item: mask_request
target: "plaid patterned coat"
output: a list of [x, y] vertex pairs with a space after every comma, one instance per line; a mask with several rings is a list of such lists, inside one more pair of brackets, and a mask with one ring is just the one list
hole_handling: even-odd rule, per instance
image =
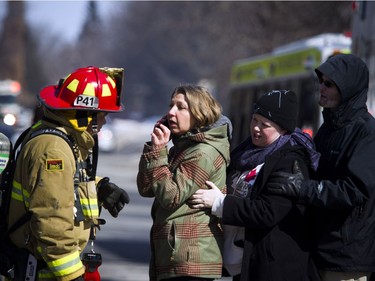
[[191, 195], [200, 188], [206, 188], [205, 181], [210, 180], [225, 192], [226, 169], [229, 164], [229, 143], [227, 135], [227, 125], [223, 125], [204, 132], [194, 133], [190, 132], [173, 140], [174, 145], [168, 154], [167, 147], [152, 152], [150, 144], [146, 143], [140, 160], [137, 178], [138, 191], [142, 197], [155, 197], [151, 213], [153, 220], [153, 225], [151, 231], [151, 247], [150, 280], [158, 280], [182, 276], [193, 276], [207, 278], [221, 278], [222, 262], [221, 251], [223, 235], [220, 220], [212, 215], [209, 209], [203, 210], [191, 209], [186, 202]]

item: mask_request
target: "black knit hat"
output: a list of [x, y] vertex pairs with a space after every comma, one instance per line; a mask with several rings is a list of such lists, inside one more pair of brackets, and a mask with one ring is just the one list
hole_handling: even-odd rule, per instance
[[294, 132], [297, 123], [298, 109], [298, 105], [297, 98], [296, 94], [292, 91], [286, 90], [272, 90], [272, 91], [260, 97], [260, 98], [254, 105], [254, 113], [259, 114], [268, 119], [274, 122], [289, 132]]

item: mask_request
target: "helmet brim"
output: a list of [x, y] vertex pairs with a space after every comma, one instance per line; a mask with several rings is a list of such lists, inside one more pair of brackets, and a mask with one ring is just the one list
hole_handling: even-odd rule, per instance
[[63, 108], [62, 108], [61, 101], [58, 100], [56, 93], [57, 93], [57, 89], [55, 85], [51, 85], [44, 88], [39, 92], [38, 97], [39, 101], [44, 105], [49, 108], [56, 109], [65, 109]]

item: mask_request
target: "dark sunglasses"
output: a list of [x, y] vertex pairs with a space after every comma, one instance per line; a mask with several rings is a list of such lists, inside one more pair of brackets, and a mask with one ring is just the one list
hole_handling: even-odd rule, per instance
[[325, 87], [330, 88], [334, 86], [334, 83], [331, 81], [327, 80], [319, 79], [320, 84], [324, 84]]

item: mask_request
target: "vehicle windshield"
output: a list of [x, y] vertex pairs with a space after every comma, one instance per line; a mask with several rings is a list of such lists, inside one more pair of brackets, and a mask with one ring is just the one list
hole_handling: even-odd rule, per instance
[[0, 104], [4, 104], [17, 103], [17, 99], [16, 96], [12, 95], [0, 95]]

